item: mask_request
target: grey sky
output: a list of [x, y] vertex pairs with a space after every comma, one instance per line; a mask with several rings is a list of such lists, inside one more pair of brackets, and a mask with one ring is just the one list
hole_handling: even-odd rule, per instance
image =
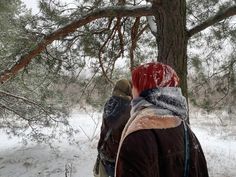
[[35, 14], [39, 12], [39, 7], [38, 9], [39, 4], [38, 0], [22, 0], [23, 4], [24, 2], [26, 6], [28, 9], [31, 9], [33, 14]]

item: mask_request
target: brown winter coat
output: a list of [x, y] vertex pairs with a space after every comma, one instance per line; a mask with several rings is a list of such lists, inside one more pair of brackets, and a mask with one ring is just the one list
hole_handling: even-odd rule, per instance
[[109, 98], [104, 106], [103, 119], [101, 130], [100, 138], [98, 144], [98, 151], [101, 158], [103, 160], [111, 162], [115, 162], [117, 152], [122, 132], [130, 116], [130, 110], [131, 108], [130, 103], [132, 98], [131, 95], [131, 86], [129, 81], [125, 79], [120, 79], [122, 80], [117, 81], [112, 93], [112, 97]]
[[[177, 117], [159, 116], [161, 117], [147, 113], [142, 114], [130, 119], [126, 126], [122, 135], [121, 143], [119, 149], [116, 165], [116, 177], [183, 177], [184, 169], [184, 130], [182, 121]], [[206, 161], [200, 144], [193, 132], [188, 128], [190, 147], [190, 160], [189, 177], [208, 177]]]
[[[100, 137], [98, 144], [98, 150], [103, 159], [111, 162], [115, 162], [116, 157], [119, 144], [122, 132], [124, 127], [130, 116], [130, 111], [131, 107], [130, 104], [130, 100], [119, 97], [114, 96], [110, 98], [110, 103], [111, 102], [115, 102], [116, 106], [112, 106], [112, 110], [109, 115], [104, 113], [107, 111], [104, 111]], [[107, 140], [105, 142], [105, 137], [106, 137], [109, 130], [111, 128], [111, 132]], [[107, 104], [106, 103], [104, 110], [109, 109]]]

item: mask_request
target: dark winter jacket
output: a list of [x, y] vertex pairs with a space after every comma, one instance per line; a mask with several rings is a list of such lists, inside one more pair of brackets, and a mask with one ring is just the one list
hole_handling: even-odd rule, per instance
[[[130, 112], [131, 106], [130, 107], [131, 97], [123, 98], [125, 97], [112, 96], [106, 103], [104, 107], [103, 118], [99, 142], [98, 145], [98, 150], [102, 157], [103, 158], [108, 161], [115, 162], [117, 152], [119, 144], [122, 131], [124, 127], [130, 116]], [[107, 140], [105, 141], [106, 136], [108, 136]], [[111, 131], [111, 133], [107, 132]]]
[[[152, 90], [142, 95], [143, 96], [132, 101], [132, 106], [131, 117], [127, 123], [122, 134], [120, 146], [119, 147], [116, 165], [116, 177], [184, 177], [185, 157], [185, 144], [184, 127], [183, 125], [184, 119], [187, 114], [186, 104], [178, 88], [166, 88], [168, 89]], [[207, 167], [205, 158], [200, 144], [196, 137], [188, 126], [187, 130], [189, 137], [188, 136], [189, 148], [189, 168], [188, 177], [208, 177]]]

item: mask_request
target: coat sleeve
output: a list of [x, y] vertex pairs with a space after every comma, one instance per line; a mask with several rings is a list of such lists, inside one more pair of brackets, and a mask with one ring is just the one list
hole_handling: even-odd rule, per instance
[[158, 152], [158, 146], [155, 140], [155, 137], [151, 130], [142, 130], [133, 133], [127, 136], [124, 141], [120, 150], [120, 152], [117, 165], [117, 176], [115, 177], [159, 177]]

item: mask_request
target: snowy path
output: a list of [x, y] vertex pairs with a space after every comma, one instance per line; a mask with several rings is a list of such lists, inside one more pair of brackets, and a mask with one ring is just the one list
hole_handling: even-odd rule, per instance
[[[100, 126], [100, 114], [88, 115], [84, 113], [74, 112], [72, 118], [71, 124], [80, 131], [76, 134], [76, 140], [78, 144], [71, 145], [65, 141], [53, 144], [54, 148], [52, 149], [45, 145], [39, 145], [32, 143], [28, 145], [23, 145], [19, 143], [19, 139], [17, 138], [8, 139], [7, 135], [4, 132], [0, 131], [0, 177], [65, 177], [65, 168], [66, 168], [72, 171], [71, 177], [93, 177], [92, 172], [93, 165], [96, 157], [96, 147]], [[226, 136], [228, 132], [224, 132], [224, 129], [216, 126], [212, 128], [212, 121], [209, 125], [201, 119], [192, 121], [192, 125], [193, 129], [202, 145], [207, 158], [209, 171], [211, 177], [236, 177], [236, 136]], [[227, 129], [235, 130], [234, 128], [228, 127]]]

